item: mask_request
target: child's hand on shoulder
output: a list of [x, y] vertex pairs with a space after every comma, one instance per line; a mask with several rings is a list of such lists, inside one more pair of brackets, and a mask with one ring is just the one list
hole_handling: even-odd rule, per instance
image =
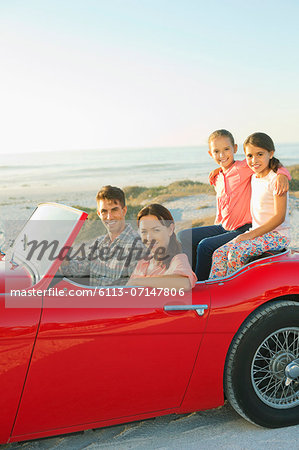
[[217, 168], [210, 172], [209, 177], [209, 183], [212, 184], [213, 184], [215, 178], [219, 173], [221, 169], [219, 166], [218, 168]]
[[280, 174], [277, 174], [275, 181], [275, 192], [274, 190], [275, 195], [281, 196], [288, 192], [289, 188], [289, 182], [287, 176], [283, 174], [279, 173]]

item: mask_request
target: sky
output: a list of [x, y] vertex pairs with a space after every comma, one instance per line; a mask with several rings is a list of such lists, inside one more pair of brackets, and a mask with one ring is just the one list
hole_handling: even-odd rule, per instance
[[276, 143], [299, 142], [299, 34], [298, 30], [299, 2], [295, 0], [209, 0], [0, 0], [0, 153], [86, 149], [184, 146], [205, 144], [210, 133], [219, 128], [228, 128], [240, 143], [253, 131], [263, 131], [269, 134]]

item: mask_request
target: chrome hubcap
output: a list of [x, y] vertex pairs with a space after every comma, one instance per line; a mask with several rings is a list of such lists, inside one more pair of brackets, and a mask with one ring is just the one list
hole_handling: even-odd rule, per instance
[[287, 387], [291, 382], [297, 378], [299, 378], [299, 359], [297, 360], [296, 360], [287, 365], [286, 369], [285, 367], [286, 382], [285, 383]]
[[259, 398], [266, 404], [277, 409], [283, 409], [295, 407], [299, 405], [299, 328], [296, 327], [292, 328], [284, 328], [274, 332], [264, 340], [257, 350], [254, 356], [251, 367], [251, 380], [255, 391]]

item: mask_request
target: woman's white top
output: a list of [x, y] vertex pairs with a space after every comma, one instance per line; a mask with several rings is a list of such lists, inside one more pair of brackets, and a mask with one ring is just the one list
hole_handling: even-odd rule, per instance
[[[257, 178], [255, 174], [252, 175], [251, 182], [252, 191], [251, 196], [251, 205], [252, 227], [254, 229], [264, 224], [274, 216], [274, 196], [276, 195], [275, 184], [277, 174], [272, 169], [265, 177]], [[289, 219], [289, 194], [287, 191], [287, 202], [286, 213], [284, 222], [273, 230], [278, 232], [284, 236], [289, 237], [290, 226]]]

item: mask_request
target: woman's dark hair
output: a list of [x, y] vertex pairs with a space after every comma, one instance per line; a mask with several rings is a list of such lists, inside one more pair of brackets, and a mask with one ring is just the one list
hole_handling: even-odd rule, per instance
[[[268, 151], [269, 152], [275, 152], [275, 148], [274, 143], [270, 136], [262, 132], [257, 132], [252, 134], [251, 134], [245, 141], [243, 145], [244, 146], [244, 150], [245, 152], [245, 147], [249, 144], [253, 145], [253, 146], [261, 148]], [[277, 172], [278, 168], [282, 166], [282, 165], [278, 159], [273, 156], [270, 160], [269, 163], [269, 167], [275, 172]]]
[[[139, 228], [141, 218], [145, 216], [152, 215], [156, 217], [160, 222], [164, 226], [168, 227], [172, 224], [174, 224], [174, 220], [169, 210], [160, 204], [150, 204], [140, 210], [137, 216], [137, 223]], [[173, 232], [170, 239], [166, 252], [167, 258], [163, 260], [163, 263], [167, 269], [170, 264], [173, 257], [178, 254], [182, 252], [181, 244], [178, 241], [174, 232]]]
[[232, 144], [233, 147], [235, 144], [234, 138], [232, 134], [228, 130], [224, 129], [220, 129], [215, 131], [209, 136], [208, 141], [209, 146], [211, 142], [211, 141], [215, 139], [215, 138], [222, 137], [228, 137], [230, 140]]

